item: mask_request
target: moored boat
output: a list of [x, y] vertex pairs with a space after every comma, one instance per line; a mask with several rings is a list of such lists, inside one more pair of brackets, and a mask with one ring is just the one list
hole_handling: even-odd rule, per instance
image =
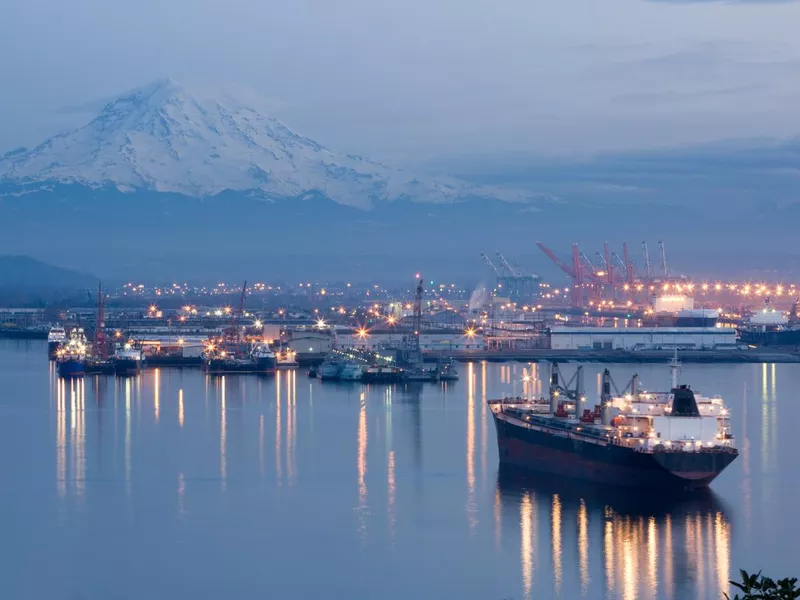
[[458, 369], [457, 371], [456, 362], [451, 358], [439, 360], [437, 365], [438, 377], [439, 381], [457, 381], [459, 378]]
[[342, 381], [361, 381], [364, 377], [364, 366], [361, 362], [355, 361], [346, 361], [340, 370], [339, 377]]
[[67, 339], [67, 334], [65, 328], [57, 325], [53, 327], [49, 330], [47, 339], [48, 343], [48, 355], [50, 359], [55, 359], [58, 349], [62, 347], [62, 345], [66, 343]]
[[250, 356], [255, 363], [256, 371], [260, 373], [274, 373], [277, 367], [278, 361], [275, 353], [272, 351], [267, 342], [262, 342], [255, 345], [251, 351]]
[[87, 342], [86, 337], [82, 328], [75, 328], [70, 331], [69, 337], [65, 343], [56, 351], [56, 360], [58, 375], [65, 378], [74, 377], [80, 377], [84, 375], [86, 371], [87, 349]]
[[370, 383], [393, 383], [403, 381], [403, 369], [396, 366], [390, 365], [373, 364], [366, 368], [363, 374], [363, 381]]
[[321, 363], [317, 369], [317, 375], [320, 380], [338, 380], [343, 365], [343, 361], [329, 357]]
[[141, 348], [133, 342], [129, 341], [117, 347], [111, 359], [114, 373], [121, 376], [130, 375], [137, 375], [142, 369], [144, 362], [144, 355]]
[[539, 472], [621, 486], [657, 489], [690, 489], [706, 487], [738, 456], [727, 410], [721, 398], [708, 398], [695, 393], [690, 387], [674, 383], [669, 392], [649, 393], [637, 391], [637, 377], [633, 377], [627, 393], [611, 396], [611, 375], [607, 370], [603, 373], [601, 402], [593, 409], [579, 410], [584, 398], [581, 391], [571, 393], [560, 386], [557, 371], [551, 375], [550, 400], [501, 399], [488, 401], [496, 425], [500, 462]]

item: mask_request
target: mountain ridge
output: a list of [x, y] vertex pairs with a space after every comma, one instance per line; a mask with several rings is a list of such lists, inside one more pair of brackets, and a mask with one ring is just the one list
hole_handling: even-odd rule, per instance
[[0, 158], [0, 183], [24, 187], [52, 182], [96, 187], [113, 186], [122, 191], [137, 189], [178, 193], [194, 198], [213, 197], [225, 191], [254, 192], [273, 200], [301, 197], [308, 192], [321, 193], [341, 204], [368, 209], [379, 203], [406, 200], [429, 202], [457, 202], [470, 198], [488, 198], [514, 202], [532, 201], [536, 194], [477, 185], [454, 179], [425, 179], [354, 154], [338, 154], [271, 117], [241, 103], [196, 97], [174, 80], [166, 79], [127, 92], [110, 101], [89, 124], [51, 137], [32, 149], [15, 149]]

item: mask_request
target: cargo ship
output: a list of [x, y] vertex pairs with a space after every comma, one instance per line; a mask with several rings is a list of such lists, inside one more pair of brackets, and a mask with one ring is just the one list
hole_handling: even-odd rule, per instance
[[788, 315], [776, 309], [770, 305], [770, 299], [766, 298], [764, 307], [759, 311], [751, 315], [746, 325], [738, 330], [740, 342], [751, 346], [791, 346], [800, 347], [800, 310], [798, 306], [800, 299], [795, 300]]
[[611, 394], [613, 381], [608, 370], [603, 373], [601, 402], [592, 409], [581, 409], [585, 399], [582, 389], [582, 366], [571, 381], [577, 380], [575, 390], [559, 384], [563, 380], [556, 364], [551, 366], [549, 399], [532, 400], [519, 398], [488, 400], [496, 426], [500, 463], [512, 465], [533, 471], [616, 486], [666, 490], [683, 490], [707, 487], [738, 455], [727, 409], [720, 397], [708, 398], [695, 393], [688, 385], [677, 385], [677, 359], [673, 363], [673, 385], [669, 392], [646, 393], [638, 390], [638, 378], [634, 376], [624, 392], [615, 396]]
[[63, 326], [54, 326], [49, 330], [47, 338], [48, 344], [48, 357], [51, 359], [55, 359], [58, 349], [62, 347], [62, 345], [66, 343], [67, 339], [67, 333]]
[[140, 373], [144, 362], [144, 355], [141, 348], [129, 341], [117, 347], [111, 359], [114, 373], [121, 376], [136, 375]]
[[82, 328], [75, 328], [71, 330], [68, 340], [56, 351], [56, 362], [58, 374], [62, 378], [81, 377], [86, 373], [87, 351], [87, 342], [86, 337]]

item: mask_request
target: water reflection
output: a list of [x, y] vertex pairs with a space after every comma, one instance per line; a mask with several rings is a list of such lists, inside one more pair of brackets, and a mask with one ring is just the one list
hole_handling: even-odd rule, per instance
[[131, 405], [132, 383], [131, 378], [125, 378], [124, 382], [125, 388], [125, 431], [124, 452], [125, 474], [125, 482], [126, 494], [130, 496], [132, 488], [132, 463], [131, 440]]
[[283, 476], [282, 475], [282, 427], [281, 404], [281, 372], [276, 373], [276, 411], [275, 434], [275, 449], [276, 471], [276, 479], [278, 486], [282, 485]]
[[184, 398], [183, 389], [180, 389], [178, 396], [178, 423], [180, 428], [183, 428], [184, 424]]
[[160, 369], [156, 368], [154, 371], [154, 419], [155, 423], [159, 423], [160, 411]]
[[60, 498], [64, 498], [66, 494], [66, 420], [67, 416], [66, 397], [66, 381], [60, 378], [56, 383], [57, 394], [56, 403], [56, 417], [57, 421], [56, 434], [56, 477], [57, 491]]
[[395, 454], [393, 450], [388, 453], [387, 469], [388, 473], [387, 492], [387, 508], [389, 535], [390, 539], [394, 539], [396, 531], [396, 520], [397, 522], [395, 503], [396, 490], [395, 467]]
[[[707, 491], [689, 496], [650, 496], [560, 480], [503, 468], [498, 473], [497, 490], [502, 500], [502, 512], [505, 528], [519, 527], [523, 594], [526, 598], [551, 596], [550, 590], [535, 588], [540, 569], [552, 570], [553, 578], [543, 571], [541, 580], [553, 582], [555, 596], [567, 598], [588, 594], [592, 570], [604, 573], [607, 596], [633, 600], [639, 598], [719, 597], [727, 590], [730, 568], [731, 527], [724, 508], [713, 492]], [[551, 565], [536, 564], [539, 554], [536, 542], [537, 527], [550, 526]], [[548, 514], [536, 515], [536, 506], [549, 507]], [[578, 561], [564, 561], [564, 556], [577, 555]]]
[[477, 508], [475, 500], [475, 394], [473, 366], [470, 362], [468, 369], [469, 382], [468, 387], [467, 410], [466, 445], [466, 464], [467, 498], [465, 508], [470, 535], [474, 535], [477, 524]]
[[226, 490], [227, 486], [227, 420], [226, 399], [227, 377], [223, 375], [218, 381], [220, 392], [220, 438], [219, 442], [220, 448], [220, 475], [222, 490]]
[[367, 445], [368, 441], [367, 420], [366, 408], [367, 404], [365, 395], [363, 392], [360, 397], [360, 405], [357, 434], [357, 463], [358, 485], [358, 528], [359, 533], [362, 538], [362, 542], [366, 542], [367, 530], [367, 493], [368, 493], [366, 480], [367, 464]]

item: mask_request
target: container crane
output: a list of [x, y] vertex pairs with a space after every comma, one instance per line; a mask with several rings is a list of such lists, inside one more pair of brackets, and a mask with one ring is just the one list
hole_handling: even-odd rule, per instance
[[535, 284], [540, 281], [540, 277], [535, 274], [525, 275], [517, 268], [513, 267], [500, 251], [495, 252], [496, 259], [499, 263], [494, 262], [482, 251], [481, 256], [496, 275], [498, 288], [503, 288], [508, 296], [515, 299], [526, 299], [533, 296], [535, 289]]
[[629, 256], [627, 244], [625, 241], [623, 244], [623, 249], [624, 261], [625, 265], [626, 277], [628, 285], [632, 287], [634, 285], [635, 271], [633, 262], [629, 260]]
[[653, 280], [653, 274], [652, 265], [650, 261], [648, 249], [646, 240], [644, 241], [642, 243], [644, 261], [645, 271], [644, 276], [649, 280]]
[[495, 255], [502, 265], [506, 270], [511, 277], [520, 276], [500, 252], [496, 250]]
[[664, 243], [663, 241], [659, 241], [660, 256], [663, 273], [665, 279], [669, 279], [669, 270], [667, 262]]

